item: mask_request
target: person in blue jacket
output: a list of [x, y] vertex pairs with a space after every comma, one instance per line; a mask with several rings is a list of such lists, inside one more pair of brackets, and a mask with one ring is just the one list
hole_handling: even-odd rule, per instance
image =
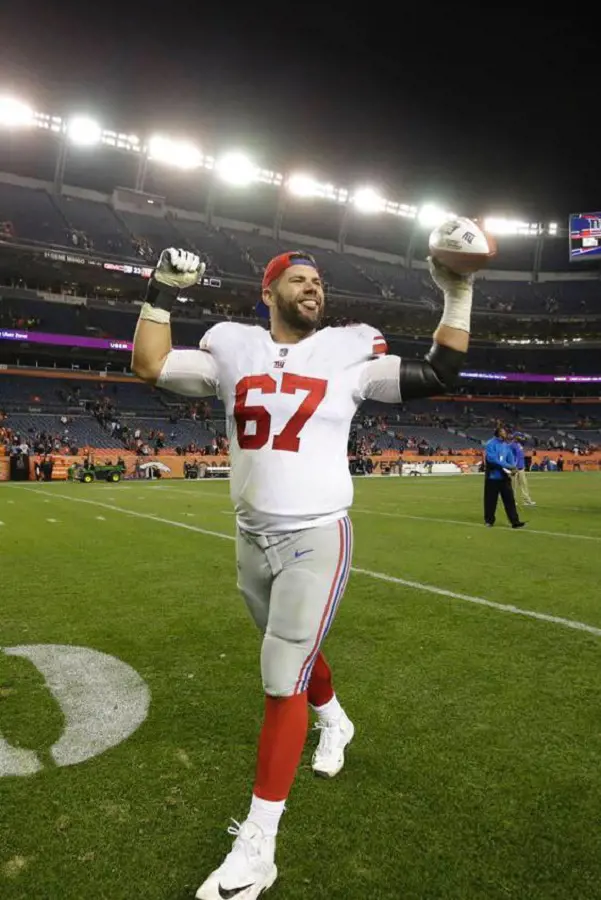
[[500, 426], [495, 430], [494, 437], [489, 440], [485, 448], [484, 520], [487, 527], [492, 527], [495, 523], [497, 503], [500, 496], [512, 528], [521, 528], [526, 524], [519, 519], [512, 484], [511, 475], [516, 469], [516, 458], [507, 441], [507, 433], [504, 427]]

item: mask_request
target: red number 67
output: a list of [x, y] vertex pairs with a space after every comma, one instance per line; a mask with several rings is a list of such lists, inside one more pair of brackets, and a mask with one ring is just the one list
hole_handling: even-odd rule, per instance
[[[248, 391], [255, 388], [265, 394], [273, 394], [277, 392], [277, 382], [269, 374], [245, 376], [236, 384], [234, 414], [236, 422], [238, 442], [241, 449], [260, 449], [266, 445], [270, 436], [271, 416], [264, 406], [246, 406]], [[293, 394], [300, 390], [309, 392], [280, 433], [273, 438], [272, 449], [298, 452], [300, 445], [300, 432], [325, 397], [327, 386], [326, 380], [302, 376], [290, 373], [284, 373], [280, 389], [282, 393]], [[246, 426], [247, 422], [256, 422], [255, 434], [246, 434]]]

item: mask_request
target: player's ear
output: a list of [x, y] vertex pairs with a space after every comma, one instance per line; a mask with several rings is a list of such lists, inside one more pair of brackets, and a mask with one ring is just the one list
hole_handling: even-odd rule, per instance
[[269, 287], [262, 290], [262, 299], [264, 303], [267, 307], [271, 309], [274, 304], [274, 296], [272, 291]]

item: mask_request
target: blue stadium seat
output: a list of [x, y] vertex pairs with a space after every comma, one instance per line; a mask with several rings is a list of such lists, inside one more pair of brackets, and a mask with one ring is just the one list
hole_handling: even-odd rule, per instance
[[33, 189], [7, 183], [0, 182], [0, 221], [10, 220], [13, 224], [16, 239], [23, 238], [33, 241], [50, 244], [69, 245], [68, 225], [55, 206], [49, 194], [43, 189]]
[[57, 198], [57, 202], [68, 222], [76, 229], [83, 231], [92, 241], [92, 249], [119, 257], [132, 257], [134, 253], [131, 236], [123, 226], [109, 205], [80, 198], [63, 195]]

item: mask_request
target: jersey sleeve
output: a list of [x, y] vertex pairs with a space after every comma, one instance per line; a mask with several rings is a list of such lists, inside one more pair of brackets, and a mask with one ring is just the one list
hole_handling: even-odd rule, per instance
[[388, 354], [388, 345], [383, 335], [376, 329], [371, 328], [371, 343], [372, 355], [376, 357]]
[[387, 403], [400, 403], [402, 399], [400, 391], [400, 356], [380, 355], [364, 363], [359, 376], [358, 395], [360, 400], [376, 400]]
[[231, 329], [232, 323], [226, 322], [222, 322], [214, 325], [205, 332], [199, 343], [199, 349], [216, 355], [221, 347], [224, 339], [227, 341], [227, 332]]
[[172, 349], [167, 356], [165, 363], [157, 381], [157, 386], [181, 395], [195, 397], [215, 396], [218, 391], [218, 374], [216, 361], [205, 349]]
[[198, 350], [184, 349], [170, 351], [157, 382], [157, 386], [185, 396], [202, 397], [219, 395], [218, 353], [222, 331], [230, 323], [218, 323], [207, 330], [200, 340]]
[[401, 403], [400, 386], [400, 357], [387, 355], [388, 347], [385, 339], [379, 330], [368, 325], [363, 324], [356, 327], [357, 348], [360, 361], [355, 399], [360, 402], [367, 400], [376, 400], [387, 403]]

